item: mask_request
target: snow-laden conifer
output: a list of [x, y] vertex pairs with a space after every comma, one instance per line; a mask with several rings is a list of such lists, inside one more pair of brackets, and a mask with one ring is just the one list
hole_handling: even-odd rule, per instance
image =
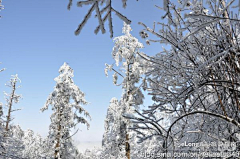
[[13, 107], [15, 102], [15, 104], [17, 104], [21, 98], [21, 95], [16, 94], [16, 90], [21, 86], [17, 86], [17, 83], [21, 83], [21, 80], [19, 79], [17, 73], [16, 75], [12, 75], [12, 77], [8, 83], [5, 85], [11, 88], [11, 93], [8, 93], [4, 92], [6, 102], [5, 107], [6, 105], [6, 111], [3, 115], [3, 112], [1, 109], [1, 113], [3, 116], [3, 119], [1, 125], [1, 129], [3, 130], [1, 133], [2, 139], [1, 144], [2, 152], [2, 156], [7, 157], [11, 157], [15, 156], [16, 157], [20, 157], [23, 149], [22, 140], [21, 142], [22, 132], [21, 134], [22, 131], [19, 125], [15, 126], [16, 125], [12, 125], [12, 120], [14, 119], [12, 113], [16, 111], [20, 110]]
[[10, 122], [12, 121], [12, 117], [11, 116], [12, 112], [17, 111], [15, 110], [19, 110], [20, 109], [15, 109], [14, 111], [13, 107], [13, 103], [18, 103], [19, 101], [20, 98], [21, 100], [21, 95], [17, 95], [16, 93], [16, 89], [20, 87], [18, 85], [17, 87], [17, 82], [21, 83], [21, 80], [19, 79], [17, 73], [16, 75], [12, 75], [12, 77], [9, 82], [9, 83], [6, 84], [6, 86], [10, 87], [12, 90], [10, 94], [9, 94], [5, 92], [4, 91], [5, 96], [7, 111], [6, 121], [5, 128], [5, 136], [7, 136], [9, 130]]
[[[105, 70], [105, 74], [108, 75], [108, 71], [114, 71], [113, 80], [114, 84], [122, 86], [123, 92], [122, 99], [125, 100], [125, 103], [129, 103], [132, 106], [137, 106], [143, 103], [143, 101], [144, 97], [142, 93], [141, 88], [142, 85], [138, 85], [142, 76], [146, 71], [148, 68], [146, 67], [147, 63], [146, 61], [142, 60], [141, 55], [145, 54], [139, 51], [141, 50], [139, 49], [143, 48], [143, 44], [139, 42], [137, 38], [133, 37], [130, 33], [131, 29], [130, 25], [124, 23], [123, 31], [124, 35], [114, 38], [115, 45], [114, 45], [112, 53], [112, 56], [115, 61], [115, 65], [120, 68], [119, 70], [113, 69], [113, 65], [105, 64], [106, 66]], [[123, 79], [122, 80], [119, 85], [117, 83], [119, 77]]]
[[124, 112], [124, 106], [123, 108], [121, 104], [115, 97], [111, 99], [110, 104], [107, 111], [107, 115], [105, 120], [105, 124], [104, 125], [105, 129], [102, 141], [103, 150], [102, 155], [105, 158], [114, 158], [118, 159], [126, 157], [125, 155], [124, 144], [125, 143], [126, 127], [127, 119], [122, 116], [122, 115]]
[[[107, 76], [109, 71], [114, 71], [113, 78], [113, 83], [116, 85], [122, 86], [123, 92], [122, 97], [119, 103], [114, 100], [115, 104], [119, 106], [120, 112], [118, 109], [119, 117], [115, 116], [117, 122], [113, 123], [109, 123], [109, 126], [112, 129], [121, 129], [113, 133], [120, 138], [116, 142], [121, 145], [121, 143], [126, 145], [125, 146], [126, 157], [129, 159], [130, 157], [130, 142], [129, 127], [131, 127], [131, 124], [128, 119], [123, 119], [123, 115], [128, 116], [134, 116], [135, 112], [143, 102], [144, 96], [141, 89], [142, 85], [140, 82], [142, 76], [146, 70], [146, 67], [143, 67], [148, 64], [140, 58], [143, 53], [140, 52], [140, 49], [143, 48], [143, 44], [139, 42], [137, 38], [133, 37], [130, 33], [131, 29], [130, 25], [129, 25], [124, 22], [124, 26], [122, 30], [123, 30], [124, 35], [114, 38], [115, 45], [113, 46], [112, 56], [115, 61], [115, 65], [121, 69], [117, 70], [111, 65], [106, 64], [105, 73]], [[122, 78], [121, 84], [118, 84], [118, 77]], [[108, 112], [110, 113], [112, 108], [109, 108]], [[112, 116], [108, 114], [107, 118]], [[121, 135], [116, 132], [121, 132]], [[106, 119], [107, 122], [110, 119]], [[122, 146], [118, 146], [118, 150], [119, 148]], [[110, 102], [112, 103], [110, 107], [114, 102]], [[121, 122], [117, 120], [121, 120]], [[107, 125], [108, 123], [104, 123]]]
[[89, 125], [87, 119], [83, 117], [91, 118], [89, 114], [82, 106], [89, 103], [85, 100], [85, 95], [79, 88], [79, 87], [74, 84], [73, 79], [73, 70], [66, 62], [59, 68], [59, 76], [54, 79], [56, 81], [56, 85], [53, 92], [49, 96], [45, 105], [41, 110], [44, 111], [51, 105], [52, 110], [53, 112], [51, 116], [51, 123], [49, 127], [49, 143], [51, 147], [49, 151], [51, 158], [66, 159], [70, 159], [74, 157], [75, 152], [75, 148], [72, 143], [72, 138], [71, 138], [73, 134], [72, 129], [79, 123], [86, 124], [89, 129]]

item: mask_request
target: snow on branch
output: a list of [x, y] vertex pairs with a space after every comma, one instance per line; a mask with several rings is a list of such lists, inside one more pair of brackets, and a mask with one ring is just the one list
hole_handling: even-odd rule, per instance
[[72, 0], [69, 0], [68, 7], [67, 7], [68, 9], [69, 11], [72, 5]]
[[213, 23], [218, 21], [220, 19], [215, 19], [210, 21], [209, 21], [205, 23], [203, 23], [188, 34], [183, 38], [183, 41], [187, 39], [189, 36], [193, 35], [198, 32], [202, 29], [204, 29], [209, 25]]
[[0, 10], [4, 9], [4, 6], [2, 4], [2, 0], [0, 0]]
[[190, 115], [199, 114], [204, 114], [219, 118], [224, 120], [233, 124], [239, 128], [240, 128], [240, 123], [237, 121], [229, 117], [219, 114], [214, 113], [207, 111], [193, 111], [195, 112], [191, 112], [181, 116], [173, 122], [169, 128], [168, 132], [167, 133], [167, 137], [171, 131], [173, 126], [180, 120], [183, 118], [184, 118]]
[[[112, 12], [116, 12], [114, 13], [122, 20], [128, 24], [132, 23], [131, 22], [128, 18], [116, 10], [112, 7], [112, 0], [104, 1], [106, 0], [88, 0], [84, 1], [79, 1], [77, 4], [78, 7], [83, 7], [83, 5], [91, 5], [90, 9], [88, 11], [83, 20], [79, 25], [76, 31], [75, 30], [75, 35], [79, 35], [81, 31], [91, 16], [92, 12], [94, 11], [96, 12], [96, 16], [94, 16], [98, 18], [98, 24], [99, 24], [96, 28], [94, 32], [95, 34], [99, 33], [100, 28], [103, 35], [106, 31], [104, 25], [104, 24], [108, 18], [109, 26], [109, 30], [111, 39], [113, 36], [113, 27], [112, 16]], [[69, 1], [68, 7], [69, 11], [72, 5], [72, 0], [69, 0]], [[127, 0], [122, 0], [123, 6], [125, 9]], [[99, 7], [104, 4], [105, 4], [105, 6], [101, 8]], [[104, 15], [105, 11], [107, 13]]]
[[222, 17], [210, 15], [200, 14], [196, 14], [193, 13], [189, 14], [185, 14], [185, 18], [202, 18], [206, 20], [210, 20], [215, 19], [224, 20], [239, 21], [240, 21], [239, 19], [231, 18]]
[[[5, 70], [7, 69], [4, 68], [2, 69], [0, 69], [0, 73], [1, 72]], [[1, 61], [0, 63], [1, 65]]]
[[199, 66], [196, 70], [196, 72], [200, 71], [203, 67], [208, 66], [210, 64], [214, 64], [214, 62], [212, 62], [222, 56], [225, 57], [229, 52], [228, 53], [229, 49], [228, 49], [224, 51], [223, 52], [216, 55], [210, 58], [204, 63]]
[[[163, 43], [169, 45], [153, 57], [140, 56], [151, 64], [150, 68], [146, 74], [147, 83], [149, 94], [154, 102], [153, 105], [148, 107], [147, 110], [143, 110], [143, 114], [151, 118], [153, 123], [157, 123], [167, 130], [170, 126], [171, 135], [175, 140], [171, 140], [173, 146], [168, 146], [164, 148], [173, 149], [175, 141], [192, 141], [199, 137], [198, 134], [188, 134], [188, 132], [202, 132], [200, 141], [212, 141], [218, 139], [227, 141], [231, 141], [235, 136], [230, 132], [239, 131], [239, 123], [240, 97], [240, 86], [238, 82], [240, 79], [240, 64], [239, 57], [240, 51], [239, 47], [240, 41], [240, 27], [239, 13], [237, 9], [232, 9], [233, 0], [218, 0], [214, 1], [210, 0], [203, 1], [189, 0], [164, 0], [162, 6], [157, 8], [165, 11], [162, 17], [166, 18], [167, 22], [161, 20], [153, 22], [153, 26], [150, 27], [143, 22], [139, 23], [143, 28], [139, 35], [148, 42]], [[145, 138], [151, 135], [150, 130], [146, 131], [147, 127], [141, 126], [147, 123], [138, 119], [138, 121], [132, 117], [132, 120], [140, 124], [138, 132], [147, 132]], [[209, 139], [210, 134], [217, 137]], [[178, 152], [183, 149], [177, 148]], [[240, 7], [240, 3], [236, 6]], [[240, 140], [236, 139], [237, 143]]]
[[75, 32], [75, 35], [79, 35], [82, 29], [90, 17], [94, 9], [94, 6], [97, 4], [94, 3], [91, 8], [90, 8], [88, 12], [85, 16], [84, 19], [80, 24]]

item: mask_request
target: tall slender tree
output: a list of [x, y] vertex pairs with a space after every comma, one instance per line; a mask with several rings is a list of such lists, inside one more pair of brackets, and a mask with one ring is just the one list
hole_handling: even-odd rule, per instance
[[52, 107], [53, 113], [50, 118], [51, 118], [51, 123], [49, 127], [49, 139], [51, 148], [49, 154], [52, 158], [59, 159], [69, 159], [74, 157], [73, 155], [75, 152], [75, 148], [72, 143], [71, 136], [72, 138], [71, 130], [79, 123], [86, 124], [88, 129], [90, 125], [85, 117], [79, 116], [82, 114], [88, 118], [92, 119], [89, 114], [82, 106], [89, 103], [85, 100], [85, 95], [79, 88], [79, 87], [74, 84], [73, 79], [73, 69], [66, 63], [64, 63], [59, 70], [60, 75], [54, 79], [56, 81], [56, 85], [53, 92], [49, 96], [45, 105], [41, 110], [44, 111], [48, 109], [49, 105], [53, 106]]
[[10, 87], [11, 87], [12, 91], [10, 94], [6, 93], [6, 92], [4, 93], [6, 97], [6, 103], [7, 101], [6, 105], [8, 110], [7, 112], [5, 128], [5, 135], [3, 136], [7, 136], [7, 134], [9, 131], [9, 126], [12, 119], [11, 117], [11, 113], [14, 111], [18, 110], [20, 109], [13, 110], [13, 102], [18, 103], [20, 98], [21, 98], [21, 95], [17, 95], [16, 93], [16, 89], [20, 86], [17, 86], [17, 82], [20, 82], [21, 84], [21, 80], [19, 79], [17, 74], [15, 75], [13, 75], [8, 84], [5, 84]]
[[[115, 44], [113, 50], [112, 55], [115, 61], [116, 66], [121, 66], [121, 70], [119, 71], [113, 68], [113, 65], [106, 64], [105, 74], [108, 75], [108, 71], [114, 71], [113, 80], [114, 84], [118, 85], [117, 82], [119, 76], [123, 78], [123, 80], [121, 84], [123, 91], [121, 102], [121, 106], [123, 107], [122, 115], [126, 115], [133, 114], [135, 110], [137, 110], [139, 105], [143, 103], [144, 96], [141, 90], [141, 84], [138, 84], [141, 78], [141, 75], [146, 71], [144, 65], [147, 65], [146, 61], [141, 61], [141, 56], [144, 54], [139, 51], [143, 48], [143, 44], [139, 42], [136, 38], [131, 35], [130, 32], [132, 30], [130, 26], [124, 22], [123, 31], [124, 35], [114, 38]], [[125, 120], [125, 127], [121, 131], [125, 130], [125, 145], [126, 155], [128, 159], [130, 158], [130, 149], [129, 136], [128, 129], [130, 125], [129, 120]]]
[[[18, 81], [20, 84], [21, 82], [20, 78], [19, 80], [17, 73], [16, 75], [12, 75], [12, 77], [10, 80], [6, 85], [7, 86], [11, 88], [11, 93], [9, 94], [5, 92], [4, 93], [5, 95], [7, 114], [6, 116], [2, 116], [4, 117], [3, 121], [2, 126], [3, 131], [1, 135], [2, 135], [2, 143], [1, 145], [3, 150], [2, 154], [5, 158], [14, 156], [19, 157], [21, 156], [21, 154], [23, 146], [21, 142], [21, 137], [22, 131], [20, 127], [11, 124], [12, 120], [13, 120], [12, 115], [13, 112], [20, 110], [21, 109], [14, 109], [13, 106], [14, 103], [18, 103], [21, 98], [21, 95], [16, 94], [16, 90], [21, 86], [17, 86]], [[3, 112], [1, 111], [2, 113], [0, 114], [3, 114]]]
[[124, 149], [125, 145], [123, 144], [125, 141], [125, 137], [126, 133], [124, 129], [125, 129], [126, 125], [125, 125], [127, 121], [126, 120], [122, 115], [124, 112], [123, 113], [123, 108], [121, 104], [117, 99], [118, 98], [113, 97], [110, 102], [110, 104], [108, 108], [107, 115], [105, 121], [105, 130], [102, 141], [103, 150], [102, 155], [105, 158], [122, 158], [126, 157], [124, 153]]

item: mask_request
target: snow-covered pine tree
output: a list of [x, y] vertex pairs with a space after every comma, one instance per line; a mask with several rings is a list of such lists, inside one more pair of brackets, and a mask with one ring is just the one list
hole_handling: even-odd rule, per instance
[[40, 152], [42, 148], [41, 147], [41, 142], [42, 140], [40, 136], [39, 135], [36, 139], [32, 130], [28, 129], [28, 130], [24, 132], [23, 140], [24, 148], [23, 154], [23, 158], [35, 158], [40, 157], [40, 153], [38, 152]]
[[12, 77], [9, 82], [9, 83], [5, 84], [12, 89], [10, 94], [4, 92], [5, 96], [6, 104], [5, 103], [7, 110], [7, 115], [3, 118], [5, 118], [3, 123], [2, 128], [4, 129], [1, 135], [2, 137], [2, 146], [3, 150], [2, 155], [6, 157], [12, 157], [13, 155], [18, 157], [21, 156], [22, 148], [21, 139], [21, 135], [20, 136], [17, 134], [21, 134], [21, 129], [20, 126], [17, 126], [11, 125], [11, 121], [13, 120], [12, 116], [12, 112], [19, 110], [21, 109], [13, 109], [13, 105], [14, 103], [18, 103], [21, 98], [21, 95], [16, 94], [16, 90], [21, 86], [17, 86], [18, 81], [20, 84], [21, 82], [20, 78], [19, 80], [17, 73], [16, 75], [12, 75]]
[[22, 154], [22, 158], [27, 159], [41, 159], [50, 158], [50, 156], [48, 154], [48, 148], [49, 150], [48, 143], [48, 138], [44, 138], [42, 137], [38, 134], [34, 134], [34, 131], [29, 129], [23, 132], [23, 134], [24, 134], [22, 138], [22, 142], [24, 147]]
[[[112, 55], [115, 61], [117, 67], [121, 61], [121, 70], [119, 71], [113, 69], [113, 65], [106, 64], [105, 73], [107, 76], [109, 71], [114, 71], [113, 77], [113, 81], [116, 86], [118, 77], [118, 76], [122, 76], [123, 80], [121, 84], [123, 91], [122, 97], [120, 101], [123, 110], [121, 115], [128, 115], [133, 114], [135, 110], [137, 110], [139, 105], [143, 103], [144, 96], [141, 90], [142, 85], [138, 84], [144, 73], [146, 69], [145, 65], [147, 65], [146, 61], [141, 60], [141, 56], [144, 54], [139, 51], [143, 48], [143, 44], [141, 43], [134, 37], [130, 34], [131, 28], [129, 24], [124, 23], [123, 31], [124, 35], [114, 38], [115, 44], [114, 49], [113, 47]], [[125, 139], [121, 139], [126, 142], [125, 145], [126, 155], [128, 159], [130, 158], [130, 149], [129, 136], [128, 129], [130, 125], [129, 120], [126, 120], [124, 125], [126, 126], [120, 131], [125, 131]]]
[[[16, 90], [19, 86], [17, 88], [17, 82], [21, 83], [21, 80], [19, 79], [17, 73], [16, 75], [12, 75], [12, 78], [11, 78], [9, 83], [7, 84], [6, 85], [12, 89], [12, 92], [9, 94], [5, 92], [4, 93], [6, 97], [5, 100], [6, 98], [6, 105], [8, 110], [7, 112], [5, 128], [5, 132], [4, 136], [7, 136], [7, 134], [9, 130], [9, 126], [12, 119], [11, 118], [11, 113], [16, 110], [13, 110], [13, 102], [18, 103], [20, 98], [21, 98], [21, 95], [18, 95], [14, 92], [16, 92]], [[16, 109], [18, 110], [20, 109]]]
[[59, 70], [60, 75], [54, 79], [56, 81], [56, 85], [53, 92], [49, 96], [45, 105], [41, 110], [44, 111], [48, 109], [49, 105], [53, 106], [52, 107], [53, 113], [50, 118], [51, 118], [51, 123], [49, 127], [49, 143], [51, 147], [49, 152], [50, 158], [63, 159], [69, 159], [73, 158], [76, 151], [73, 145], [71, 137], [72, 137], [71, 130], [79, 123], [86, 124], [89, 129], [89, 125], [88, 120], [81, 116], [82, 114], [87, 118], [91, 119], [89, 113], [81, 106], [89, 103], [84, 99], [85, 94], [79, 89], [79, 87], [74, 84], [73, 79], [73, 69], [66, 63], [64, 63]]
[[7, 142], [4, 143], [5, 149], [6, 155], [5, 153], [5, 158], [8, 159], [22, 158], [22, 154], [24, 150], [24, 146], [23, 141], [24, 132], [20, 126], [21, 125], [15, 125], [11, 124], [9, 128], [8, 135], [8, 136], [3, 139]]
[[124, 153], [124, 145], [126, 132], [124, 130], [126, 126], [126, 121], [127, 119], [122, 116], [123, 112], [123, 107], [122, 107], [120, 102], [115, 97], [111, 99], [110, 104], [108, 108], [107, 115], [105, 121], [105, 129], [102, 141], [103, 150], [102, 152], [102, 156], [105, 158], [113, 158], [118, 159], [126, 157]]

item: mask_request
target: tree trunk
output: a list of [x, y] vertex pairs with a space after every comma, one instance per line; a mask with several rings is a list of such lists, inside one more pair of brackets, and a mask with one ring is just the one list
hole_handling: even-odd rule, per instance
[[[232, 37], [232, 33], [231, 28], [232, 30], [231, 26], [228, 13], [226, 9], [223, 13], [223, 17], [226, 18], [226, 23], [227, 21], [228, 28], [227, 33], [228, 31], [227, 39], [229, 43], [233, 43]], [[225, 0], [220, 0], [220, 2], [224, 9], [226, 6]]]
[[[8, 113], [6, 123], [5, 129], [3, 142], [6, 142], [6, 139], [4, 139], [8, 136], [9, 126], [11, 119], [11, 114], [12, 110], [13, 100], [15, 94], [16, 86], [16, 82], [18, 81], [14, 81], [12, 88], [12, 91], [8, 105]], [[6, 151], [5, 147], [2, 145], [1, 145], [4, 150], [3, 154], [4, 153], [5, 156], [7, 154]], [[6, 159], [6, 156], [3, 158]]]
[[127, 159], [130, 159], [130, 149], [129, 138], [129, 134], [126, 133], [126, 141], [125, 145], [126, 155]]
[[60, 134], [61, 128], [60, 119], [61, 121], [60, 117], [61, 119], [60, 115], [61, 117], [60, 113], [61, 113], [58, 107], [58, 112], [59, 112], [58, 116], [59, 120], [58, 131], [57, 138], [57, 142], [55, 147], [55, 151], [54, 158], [57, 159], [58, 159], [58, 157], [60, 146]]
[[16, 80], [13, 84], [12, 91], [10, 99], [8, 106], [9, 108], [8, 109], [8, 113], [6, 123], [5, 132], [4, 137], [8, 136], [7, 135], [7, 133], [9, 129], [9, 125], [11, 118], [12, 107], [14, 95], [15, 95], [16, 85]]
[[[130, 159], [130, 148], [129, 139], [129, 135], [127, 131], [127, 128], [126, 130], [126, 135], [125, 150], [127, 159]], [[127, 73], [127, 80], [128, 78], [127, 83], [127, 102], [129, 102], [130, 89], [129, 86], [128, 82], [132, 79], [130, 79], [130, 73], [129, 75], [130, 70], [130, 66], [131, 68], [129, 61], [127, 61], [128, 68]], [[129, 107], [131, 107], [131, 104], [129, 104]]]

